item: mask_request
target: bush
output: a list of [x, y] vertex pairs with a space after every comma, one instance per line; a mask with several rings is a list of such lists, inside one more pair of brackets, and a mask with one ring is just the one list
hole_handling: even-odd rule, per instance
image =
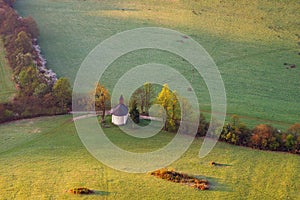
[[76, 194], [93, 194], [94, 192], [94, 191], [89, 189], [85, 187], [78, 187], [80, 188], [75, 188], [69, 189], [69, 193]]
[[158, 177], [162, 179], [165, 179], [172, 182], [179, 183], [180, 183], [191, 186], [191, 187], [196, 188], [201, 190], [205, 190], [209, 189], [209, 183], [207, 180], [201, 179], [182, 173], [177, 172], [173, 170], [169, 170], [164, 168], [151, 172], [150, 174], [154, 176]]

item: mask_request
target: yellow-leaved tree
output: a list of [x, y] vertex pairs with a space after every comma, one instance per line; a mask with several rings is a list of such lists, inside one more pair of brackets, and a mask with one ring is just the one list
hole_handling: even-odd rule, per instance
[[176, 91], [174, 91], [172, 92], [169, 88], [167, 84], [164, 84], [162, 89], [160, 93], [158, 95], [156, 99], [156, 104], [157, 104], [161, 105], [164, 109], [166, 113], [166, 120], [164, 126], [164, 130], [169, 131], [176, 131], [178, 127], [181, 113], [180, 112], [180, 107], [177, 96]]

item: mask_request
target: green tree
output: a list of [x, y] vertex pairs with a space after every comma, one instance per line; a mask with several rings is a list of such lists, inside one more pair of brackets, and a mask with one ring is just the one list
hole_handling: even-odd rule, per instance
[[63, 77], [63, 78], [58, 79], [53, 86], [53, 95], [55, 99], [56, 103], [56, 105], [60, 108], [60, 112], [62, 113], [66, 113], [71, 106], [72, 90], [68, 79]]
[[147, 82], [144, 85], [144, 91], [145, 95], [144, 96], [145, 98], [144, 102], [145, 108], [145, 112], [148, 113], [151, 106], [153, 102], [154, 91], [154, 87], [151, 83]]
[[134, 123], [138, 124], [140, 122], [139, 117], [140, 117], [139, 112], [137, 107], [137, 103], [136, 100], [133, 100], [133, 101], [130, 106], [131, 108], [129, 114], [130, 112], [130, 116]]
[[137, 105], [141, 105], [140, 106], [141, 113], [145, 113], [145, 92], [143, 88], [141, 87], [137, 89], [133, 94], [131, 98], [132, 99], [135, 101], [136, 101]]
[[18, 53], [15, 57], [15, 59], [16, 63], [15, 61], [16, 67], [14, 69], [14, 76], [18, 76], [21, 70], [26, 67], [31, 66], [35, 65], [34, 64], [34, 62], [31, 54], [29, 53], [24, 54], [20, 52], [21, 53]]
[[22, 31], [20, 32], [19, 32], [15, 41], [16, 47], [17, 45], [18, 52], [22, 52], [24, 54], [33, 52], [32, 51], [32, 41], [30, 37], [28, 36], [26, 32]]
[[290, 134], [289, 133], [286, 137], [285, 146], [286, 147], [288, 151], [294, 151], [296, 148], [297, 141], [294, 135]]
[[247, 128], [245, 124], [242, 123], [237, 115], [232, 115], [229, 122], [224, 126], [221, 134], [220, 139], [229, 143], [231, 143], [237, 145], [242, 145], [247, 146], [249, 142], [251, 134], [251, 131]]
[[141, 113], [145, 113], [148, 114], [150, 108], [153, 102], [154, 92], [154, 87], [151, 83], [146, 82], [144, 85], [135, 90], [135, 91], [132, 95], [131, 99], [136, 101], [137, 104], [140, 109]]
[[20, 89], [18, 93], [20, 97], [21, 96], [23, 97], [26, 96], [31, 96], [34, 92], [35, 88], [40, 84], [39, 75], [39, 74], [36, 68], [31, 66], [27, 67], [26, 67], [21, 70], [18, 77], [17, 78], [17, 82], [19, 86]]
[[34, 90], [34, 91], [33, 95], [41, 99], [48, 93], [50, 92], [50, 90], [49, 86], [45, 83], [40, 83]]

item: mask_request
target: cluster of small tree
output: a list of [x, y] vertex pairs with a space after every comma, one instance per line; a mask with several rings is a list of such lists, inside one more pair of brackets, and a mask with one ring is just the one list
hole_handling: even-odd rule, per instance
[[69, 111], [71, 104], [71, 89], [69, 81], [65, 78], [62, 78], [56, 81], [56, 76], [49, 76], [49, 74], [44, 67], [45, 63], [37, 47], [37, 39], [39, 35], [39, 31], [36, 23], [32, 17], [23, 18], [19, 16], [13, 8], [14, 0], [0, 0], [0, 33], [5, 49], [8, 62], [13, 71], [13, 79], [17, 88], [17, 93], [11, 102], [5, 103], [0, 105], [0, 122], [29, 117], [44, 115], [61, 114]]
[[130, 99], [129, 104], [130, 109], [129, 112], [130, 116], [134, 123], [139, 123], [140, 113], [144, 115], [149, 115], [149, 110], [153, 102], [154, 91], [155, 89], [153, 84], [146, 82], [144, 85], [135, 90]]
[[[156, 110], [157, 117], [164, 117], [165, 121], [163, 129], [172, 132], [176, 132], [180, 126], [181, 120], [186, 118], [192, 111], [191, 105], [189, 103], [185, 98], [179, 96], [176, 91], [171, 91], [168, 85], [164, 84], [161, 90], [157, 96], [155, 96], [155, 91], [160, 88], [156, 85], [149, 83], [145, 83], [142, 87], [138, 88], [133, 94], [130, 100], [130, 116], [134, 122], [138, 122], [138, 118], [141, 110], [141, 113], [148, 116], [150, 107], [154, 104], [157, 104], [161, 106], [161, 109]], [[180, 109], [180, 102], [182, 103], [183, 109]], [[184, 129], [188, 129], [188, 127], [180, 127]]]
[[[135, 108], [141, 113], [148, 115], [149, 111], [149, 110], [153, 102], [154, 91], [155, 89], [153, 84], [146, 82], [143, 86], [139, 87], [132, 95], [131, 99], [130, 100], [130, 105], [136, 104], [137, 108]], [[140, 109], [138, 109], [139, 106]]]
[[[283, 132], [275, 128], [270, 125], [265, 124], [261, 124], [257, 126], [252, 130], [247, 127], [244, 123], [242, 123], [237, 115], [233, 115], [228, 123], [223, 127], [219, 140], [232, 144], [237, 145], [250, 147], [263, 150], [281, 151], [285, 151], [293, 153], [300, 153], [300, 124], [297, 123], [291, 126], [287, 131]], [[152, 103], [155, 103], [161, 105], [165, 111], [166, 117], [165, 125], [163, 130], [172, 132], [177, 131], [180, 125], [180, 121], [185, 117], [185, 113], [192, 112], [191, 107], [187, 101], [188, 100], [183, 99], [176, 94], [176, 91], [171, 91], [166, 83], [162, 88], [160, 92]], [[209, 128], [209, 124], [206, 120], [204, 116], [200, 114], [197, 136], [201, 137], [205, 136]], [[183, 107], [181, 108], [178, 99], [180, 98]], [[137, 107], [136, 104], [133, 108]]]
[[250, 147], [263, 150], [280, 151], [285, 151], [293, 153], [300, 153], [300, 124], [296, 123], [289, 128], [283, 133], [279, 130], [271, 126], [272, 125], [262, 124], [258, 125], [252, 130], [246, 127], [246, 125], [240, 122], [238, 116], [233, 115], [229, 123], [224, 126], [220, 136], [220, 140], [236, 145], [238, 145]]

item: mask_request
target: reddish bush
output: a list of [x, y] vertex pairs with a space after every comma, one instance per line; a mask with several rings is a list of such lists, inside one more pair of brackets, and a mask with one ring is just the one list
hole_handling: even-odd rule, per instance
[[200, 189], [201, 190], [205, 190], [209, 189], [209, 182], [206, 180], [193, 177], [186, 174], [177, 172], [173, 170], [168, 170], [164, 168], [162, 169], [161, 169], [151, 172], [151, 175], [158, 177], [162, 179], [165, 179], [172, 182], [180, 183], [188, 185], [194, 188]]

